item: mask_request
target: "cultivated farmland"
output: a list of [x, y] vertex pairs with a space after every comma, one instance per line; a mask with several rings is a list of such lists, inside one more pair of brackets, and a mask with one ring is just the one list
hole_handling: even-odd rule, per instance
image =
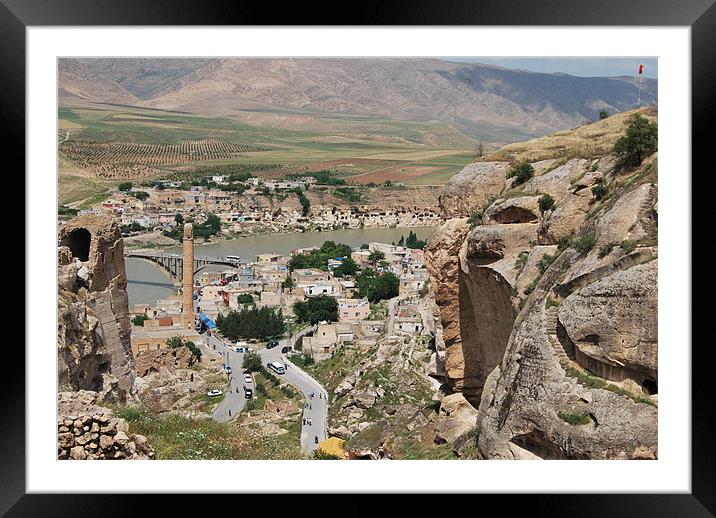
[[182, 164], [190, 162], [220, 160], [240, 157], [242, 153], [265, 151], [269, 149], [256, 146], [238, 145], [215, 139], [203, 139], [199, 140], [185, 140], [178, 144], [150, 144], [106, 141], [68, 140], [60, 144], [60, 153], [81, 167], [91, 170], [100, 178], [113, 179], [139, 178], [157, 175], [163, 171], [154, 167]]

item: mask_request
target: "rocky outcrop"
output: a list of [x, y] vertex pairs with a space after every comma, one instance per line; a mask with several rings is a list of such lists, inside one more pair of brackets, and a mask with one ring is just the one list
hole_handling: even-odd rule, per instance
[[485, 212], [483, 218], [485, 224], [495, 224], [530, 223], [537, 222], [540, 216], [539, 201], [539, 197], [535, 196], [520, 196], [513, 198], [509, 198], [505, 200], [498, 200], [489, 207]]
[[188, 348], [184, 347], [170, 349], [164, 349], [147, 351], [140, 353], [136, 359], [135, 364], [136, 373], [138, 377], [144, 377], [154, 372], [158, 372], [163, 368], [168, 368], [172, 370], [183, 369], [187, 369], [196, 363], [197, 359]]
[[[473, 446], [479, 458], [530, 459], [629, 459], [657, 457], [657, 257], [656, 161], [649, 157], [638, 170], [615, 171], [613, 156], [592, 157], [571, 159], [555, 167], [556, 162], [535, 164], [535, 176], [520, 187], [502, 178], [502, 189], [496, 192], [497, 174], [468, 174], [470, 167], [455, 177], [440, 200], [445, 222], [428, 244], [425, 258], [438, 306], [444, 349], [444, 379], [477, 413], [471, 434], [461, 427], [459, 440], [450, 432], [448, 407], [454, 395], [444, 397], [446, 411], [435, 423], [437, 441], [455, 440], [456, 450]], [[482, 218], [467, 232], [465, 216], [484, 208]], [[548, 193], [555, 199], [554, 207], [541, 212], [538, 199]], [[607, 195], [598, 200], [592, 189], [597, 183], [605, 184]], [[523, 155], [530, 155], [527, 142]]]
[[534, 177], [527, 182], [524, 187], [524, 192], [534, 194], [549, 194], [558, 201], [562, 200], [572, 188], [572, 184], [585, 174], [590, 162], [584, 159], [573, 159], [566, 162], [565, 164], [555, 168], [541, 175]]
[[82, 390], [78, 392], [61, 392], [58, 396], [58, 419], [57, 423], [58, 441], [58, 459], [83, 460], [108, 460], [125, 459], [138, 460], [154, 458], [154, 451], [143, 435], [130, 433], [127, 421], [114, 416], [112, 410], [98, 405], [101, 396], [95, 392]]
[[468, 217], [476, 211], [484, 209], [490, 199], [496, 197], [504, 187], [506, 175], [511, 165], [507, 162], [477, 162], [466, 166], [458, 173], [450, 179], [439, 197], [442, 218], [455, 218]]
[[[105, 394], [108, 399], [123, 401], [136, 395], [134, 365], [130, 343], [131, 324], [129, 319], [122, 239], [118, 226], [111, 219], [99, 216], [82, 216], [64, 224], [59, 230], [58, 273], [59, 280], [58, 307], [58, 374], [60, 388], [75, 390], [94, 390]], [[117, 390], [106, 391], [111, 385]]]
[[[463, 378], [460, 358], [462, 336], [460, 328], [459, 306], [460, 294], [460, 264], [459, 253], [469, 229], [466, 219], [451, 219], [438, 229], [429, 240], [425, 257], [425, 263], [431, 278], [431, 287], [439, 312], [440, 321], [438, 325], [440, 332], [436, 333], [436, 364], [435, 371], [443, 373], [455, 383], [460, 383]], [[447, 367], [448, 351], [450, 351], [450, 363]]]
[[655, 393], [658, 380], [657, 361], [657, 319], [658, 309], [657, 286], [657, 264], [655, 260], [607, 276], [569, 295], [560, 306], [558, 313], [560, 325], [564, 328], [566, 338], [576, 362], [590, 371], [607, 380], [620, 381], [631, 379]]
[[476, 426], [477, 411], [473, 406], [469, 404], [462, 394], [456, 393], [447, 396], [441, 400], [440, 408], [435, 427], [435, 441], [439, 443], [448, 443], [453, 444], [461, 437], [468, 433], [473, 432]]

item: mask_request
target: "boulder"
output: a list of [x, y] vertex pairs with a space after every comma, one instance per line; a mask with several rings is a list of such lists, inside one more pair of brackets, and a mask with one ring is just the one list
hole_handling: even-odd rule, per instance
[[461, 393], [455, 393], [447, 396], [442, 400], [437, 420], [435, 426], [435, 442], [442, 443], [446, 442], [452, 444], [460, 437], [467, 433], [475, 430], [478, 411], [465, 399]]
[[507, 162], [475, 162], [466, 166], [449, 180], [439, 198], [442, 218], [459, 218], [468, 217], [478, 210], [483, 210], [491, 198], [497, 197], [504, 187], [505, 177], [511, 165]]
[[648, 379], [657, 382], [658, 303], [657, 284], [658, 261], [651, 261], [622, 271], [618, 271], [580, 289], [568, 296], [560, 306], [558, 314], [560, 323], [564, 328], [569, 341], [575, 348], [576, 361], [591, 371], [611, 380], [620, 381], [629, 378], [639, 382]]

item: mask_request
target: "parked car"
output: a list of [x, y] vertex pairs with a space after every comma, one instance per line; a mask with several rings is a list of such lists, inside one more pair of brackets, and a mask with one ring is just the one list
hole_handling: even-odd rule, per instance
[[266, 348], [269, 349], [273, 348], [279, 345], [278, 341], [272, 340], [267, 343]]
[[217, 389], [212, 389], [207, 394], [207, 396], [211, 397], [220, 396], [224, 393], [221, 390]]
[[282, 348], [281, 351], [284, 354], [290, 352], [292, 349], [292, 347], [290, 346], [286, 346]]
[[244, 391], [245, 399], [252, 399], [253, 395], [252, 389], [245, 387], [244, 386]]
[[226, 374], [232, 374], [232, 368], [229, 366], [225, 366], [225, 370]]
[[245, 384], [252, 384], [253, 380], [252, 376], [249, 374], [244, 374], [243, 376]]

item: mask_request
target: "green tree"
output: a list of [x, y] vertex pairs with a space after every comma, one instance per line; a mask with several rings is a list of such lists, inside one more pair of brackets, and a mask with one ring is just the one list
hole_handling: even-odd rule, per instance
[[555, 204], [555, 199], [549, 194], [544, 193], [540, 198], [538, 202], [540, 211], [543, 215], [547, 211], [552, 209]]
[[380, 274], [372, 269], [367, 269], [356, 275], [356, 285], [359, 290], [359, 296], [368, 298], [371, 302], [375, 302], [397, 296], [399, 292], [400, 281], [398, 277], [391, 272], [387, 272]]
[[609, 117], [609, 112], [605, 109], [601, 109], [599, 112], [599, 119], [601, 120], [605, 119]]
[[141, 315], [137, 315], [132, 318], [132, 324], [136, 326], [144, 326], [144, 322], [150, 318], [145, 314], [139, 314]]
[[320, 269], [326, 271], [328, 268], [328, 260], [336, 258], [345, 258], [350, 257], [352, 251], [349, 245], [339, 244], [329, 240], [324, 242], [320, 249], [311, 251], [293, 256], [288, 263], [288, 267], [291, 272], [296, 269], [313, 268]]
[[254, 303], [254, 299], [252, 295], [247, 293], [242, 293], [237, 296], [237, 303], [240, 304], [252, 304]]
[[658, 146], [658, 127], [655, 122], [651, 122], [640, 114], [636, 113], [629, 118], [626, 132], [615, 143], [613, 149], [613, 153], [617, 156], [622, 167], [635, 166], [640, 165], [644, 158], [656, 151]]
[[324, 295], [313, 297], [305, 301], [301, 301], [294, 303], [293, 308], [294, 314], [298, 321], [313, 324], [323, 321], [333, 322], [338, 320], [338, 305], [335, 298]]
[[126, 192], [131, 190], [133, 185], [131, 182], [123, 182], [118, 185], [118, 190]]
[[182, 214], [181, 213], [177, 213], [174, 219], [177, 224], [182, 224], [184, 223], [184, 219]]
[[386, 256], [385, 257], [385, 253], [379, 250], [375, 250], [370, 253], [368, 257], [368, 261], [375, 267], [379, 261], [384, 260]]
[[594, 196], [597, 200], [603, 199], [606, 195], [608, 191], [608, 186], [606, 182], [602, 179], [599, 183], [595, 184], [591, 189]]
[[358, 270], [358, 265], [351, 257], [347, 257], [342, 260], [341, 265], [334, 268], [333, 273], [335, 277], [342, 277], [355, 275]]
[[[426, 241], [418, 239], [416, 234], [411, 230], [408, 237], [405, 241], [405, 247], [412, 249], [423, 249], [426, 245]], [[402, 240], [402, 234], [401, 237]]]
[[285, 325], [281, 310], [276, 311], [272, 308], [266, 307], [259, 308], [254, 306], [241, 308], [239, 311], [232, 311], [216, 323], [223, 335], [234, 341], [241, 339], [264, 339], [283, 335], [285, 331]]
[[507, 178], [515, 178], [514, 184], [518, 185], [526, 182], [532, 178], [534, 174], [534, 169], [532, 165], [527, 162], [519, 162], [511, 168], [507, 174]]
[[262, 361], [259, 353], [249, 352], [244, 355], [242, 364], [242, 368], [251, 372], [257, 372], [261, 370], [262, 366]]

